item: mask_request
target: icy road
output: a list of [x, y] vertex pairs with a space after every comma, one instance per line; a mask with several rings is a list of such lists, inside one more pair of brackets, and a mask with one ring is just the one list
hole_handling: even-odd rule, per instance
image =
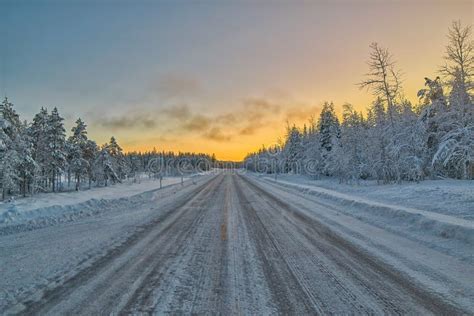
[[473, 280], [474, 270], [472, 263], [432, 249], [414, 240], [365, 223], [338, 211], [337, 207], [312, 197], [305, 197], [290, 189], [263, 182], [250, 175], [220, 174], [200, 178], [195, 184], [178, 185], [147, 195], [132, 207], [126, 205], [74, 220], [3, 231], [0, 237], [0, 314], [60, 314], [75, 315], [162, 313], [229, 314], [324, 314], [328, 313], [413, 314], [472, 314], [474, 298]]

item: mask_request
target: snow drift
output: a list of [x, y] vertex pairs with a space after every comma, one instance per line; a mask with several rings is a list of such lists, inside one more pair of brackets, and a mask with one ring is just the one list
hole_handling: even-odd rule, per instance
[[[55, 194], [55, 198], [50, 198], [51, 194], [46, 194], [40, 198], [34, 197], [36, 199], [33, 203], [26, 198], [22, 200], [6, 202], [0, 206], [0, 235], [7, 235], [13, 233], [74, 221], [81, 218], [98, 215], [113, 210], [127, 208], [133, 209], [140, 205], [156, 198], [160, 192], [159, 181], [150, 181], [139, 184], [121, 184], [108, 188], [100, 188], [93, 190], [64, 193], [61, 197], [61, 194]], [[179, 177], [163, 179], [163, 189], [168, 189], [181, 183], [181, 179]], [[188, 178], [184, 178], [184, 186], [192, 185], [193, 181]]]
[[359, 218], [364, 213], [368, 214], [373, 218], [375, 217], [384, 220], [388, 220], [386, 225], [395, 224], [406, 226], [409, 230], [418, 231], [444, 238], [456, 240], [470, 245], [474, 245], [474, 223], [473, 221], [442, 214], [406, 207], [377, 202], [314, 186], [298, 184], [279, 180], [276, 183], [273, 179], [267, 178], [260, 178], [267, 182], [279, 185], [287, 188], [294, 189], [304, 194], [312, 195], [327, 200], [334, 202], [343, 207], [336, 209], [342, 213]]

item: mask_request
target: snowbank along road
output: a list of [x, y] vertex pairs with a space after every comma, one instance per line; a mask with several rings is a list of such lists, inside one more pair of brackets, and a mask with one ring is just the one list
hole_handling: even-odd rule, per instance
[[304, 198], [287, 188], [261, 182], [250, 176], [230, 174], [202, 177], [196, 184], [167, 190], [159, 199], [152, 198], [139, 204], [133, 209], [118, 209], [70, 222], [24, 231], [13, 232], [0, 236], [1, 284], [3, 291], [0, 312], [8, 314], [81, 314], [85, 315], [158, 313], [287, 314], [365, 313], [378, 314], [473, 314], [473, 269], [471, 263], [456, 259], [399, 236], [338, 213], [336, 208], [318, 202], [316, 197]]

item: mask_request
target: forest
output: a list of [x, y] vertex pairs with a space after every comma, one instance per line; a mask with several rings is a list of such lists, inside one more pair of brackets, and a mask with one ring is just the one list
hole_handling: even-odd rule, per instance
[[[299, 128], [288, 123], [286, 137], [279, 145], [268, 147], [247, 155], [242, 165], [248, 170], [275, 174], [282, 173], [306, 174], [312, 177], [331, 176], [347, 182], [368, 179], [374, 179], [383, 183], [443, 178], [474, 179], [474, 106], [473, 102], [474, 48], [471, 26], [463, 26], [456, 20], [449, 30], [444, 62], [435, 79], [425, 78], [425, 87], [418, 92], [419, 102], [414, 105], [403, 96], [401, 73], [390, 52], [376, 43], [371, 44], [368, 65], [368, 73], [358, 86], [373, 93], [374, 101], [369, 105], [365, 115], [355, 110], [351, 104], [344, 104], [341, 121], [337, 116], [333, 102], [325, 102], [318, 119], [311, 119], [309, 125]], [[13, 195], [29, 195], [41, 192], [53, 192], [109, 185], [147, 171], [150, 176], [177, 175], [192, 169], [208, 170], [217, 165], [215, 155], [188, 153], [159, 152], [155, 149], [148, 152], [124, 152], [113, 136], [108, 143], [99, 146], [95, 141], [88, 138], [87, 126], [82, 119], [78, 118], [67, 138], [63, 119], [56, 107], [50, 112], [43, 107], [30, 122], [21, 120], [12, 103], [6, 97], [0, 105], [0, 182], [3, 199]]]
[[25, 196], [42, 192], [56, 192], [107, 185], [121, 182], [125, 179], [137, 177], [141, 173], [147, 172], [151, 177], [159, 177], [171, 175], [179, 175], [198, 169], [204, 171], [209, 170], [216, 157], [204, 154], [187, 153], [159, 152], [155, 149], [145, 152], [124, 152], [113, 135], [109, 142], [99, 146], [95, 141], [88, 138], [87, 126], [82, 119], [78, 118], [71, 130], [70, 136], [66, 138], [66, 132], [63, 119], [56, 107], [49, 113], [46, 108], [41, 108], [40, 112], [36, 114], [31, 122], [21, 121], [12, 103], [6, 97], [0, 106], [0, 182], [2, 193], [2, 199], [15, 195], [21, 195]]
[[368, 65], [368, 72], [358, 86], [371, 92], [374, 97], [373, 103], [369, 105], [365, 115], [355, 110], [351, 104], [343, 104], [342, 109], [342, 120], [337, 117], [333, 102], [325, 102], [318, 119], [310, 119], [309, 125], [301, 128], [288, 124], [285, 139], [275, 145], [247, 155], [244, 164], [248, 170], [276, 174], [281, 173], [304, 174], [312, 177], [331, 176], [336, 177], [345, 182], [355, 182], [366, 179], [374, 179], [381, 183], [399, 183], [403, 181], [420, 181], [427, 178], [434, 179], [446, 178], [467, 179], [474, 179], [474, 106], [473, 102], [474, 48], [471, 26], [464, 26], [458, 21], [454, 21], [448, 32], [448, 41], [443, 59], [445, 63], [438, 70], [438, 74], [434, 79], [425, 77], [425, 86], [418, 91], [419, 104], [413, 104], [403, 96], [401, 72], [391, 53], [377, 43], [371, 44]]

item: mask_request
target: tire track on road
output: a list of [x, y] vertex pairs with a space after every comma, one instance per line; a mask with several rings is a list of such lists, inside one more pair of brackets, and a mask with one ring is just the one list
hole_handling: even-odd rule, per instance
[[[209, 276], [213, 275], [204, 270], [212, 266], [212, 259], [216, 257], [209, 253], [207, 247], [211, 247], [215, 244], [208, 242], [214, 239], [219, 239], [218, 223], [214, 213], [215, 207], [219, 206], [222, 199], [222, 181], [217, 185], [213, 186], [212, 191], [206, 198], [201, 210], [200, 219], [192, 227], [176, 257], [173, 262], [158, 262], [155, 268], [150, 272], [146, 282], [136, 291], [122, 312], [124, 314], [147, 313], [153, 313], [159, 303], [161, 312], [175, 312], [180, 311], [186, 306], [190, 309], [199, 304], [205, 304], [205, 299], [197, 299], [200, 297], [211, 300], [211, 296], [201, 293], [206, 289], [205, 282], [211, 282]], [[165, 245], [169, 242], [162, 238], [159, 242]], [[169, 311], [169, 305], [174, 306], [175, 310]], [[208, 225], [215, 221], [214, 228]], [[189, 292], [192, 283], [194, 291]], [[174, 231], [174, 234], [179, 234], [179, 231]], [[189, 299], [190, 294], [195, 299]], [[166, 269], [161, 266], [168, 265]]]
[[[376, 301], [381, 301], [389, 309], [384, 312], [406, 313], [408, 301], [414, 301], [421, 307], [434, 313], [451, 314], [461, 314], [466, 313], [437, 295], [418, 287], [405, 277], [350, 243], [333, 232], [326, 226], [315, 219], [310, 217], [271, 193], [265, 190], [245, 177], [239, 177], [244, 182], [273, 208], [273, 216], [283, 210], [289, 224], [294, 228], [290, 230], [304, 235], [309, 244], [313, 245], [333, 263], [333, 267], [337, 267], [345, 272], [346, 277], [351, 279], [371, 293]], [[401, 295], [396, 301], [398, 306], [394, 305], [394, 296]]]
[[253, 239], [256, 243], [258, 251], [268, 286], [273, 296], [273, 300], [278, 307], [281, 314], [302, 314], [323, 313], [324, 302], [315, 297], [298, 279], [285, 259], [275, 241], [259, 217], [251, 202], [243, 192], [239, 181], [234, 181], [234, 183], [240, 203], [252, 235]]
[[[191, 208], [185, 208], [196, 202], [201, 196], [213, 191], [213, 187], [218, 184], [218, 178], [222, 181], [222, 177], [214, 177], [190, 192], [185, 193], [180, 199], [174, 199], [164, 206], [164, 213], [151, 220], [147, 224], [137, 227], [136, 232], [131, 235], [121, 244], [111, 249], [103, 256], [99, 258], [89, 266], [79, 272], [58, 286], [43, 290], [41, 298], [24, 302], [13, 309], [23, 314], [42, 313], [46, 313], [56, 305], [67, 300], [70, 295], [77, 289], [85, 285], [97, 275], [98, 275], [118, 258], [125, 254], [131, 248], [145, 238], [155, 230], [156, 226], [167, 220], [170, 216], [177, 212], [189, 211]], [[170, 230], [173, 225], [179, 221], [179, 216], [174, 216], [174, 220], [161, 230], [162, 234]]]

